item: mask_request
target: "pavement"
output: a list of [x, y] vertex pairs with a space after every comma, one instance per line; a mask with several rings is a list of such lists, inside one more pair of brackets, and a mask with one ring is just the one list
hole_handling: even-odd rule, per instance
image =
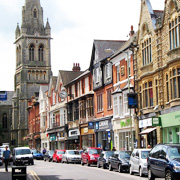
[[[8, 167], [8, 172], [5, 171], [4, 163], [1, 167], [0, 165], [0, 180], [12, 180], [12, 167], [10, 164]], [[27, 180], [32, 180], [31, 176], [28, 174], [28, 171], [27, 174]]]

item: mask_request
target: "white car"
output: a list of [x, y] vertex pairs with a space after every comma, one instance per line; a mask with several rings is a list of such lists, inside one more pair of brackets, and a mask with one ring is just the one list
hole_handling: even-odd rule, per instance
[[70, 163], [80, 163], [81, 161], [81, 155], [80, 151], [76, 150], [66, 150], [65, 154], [63, 154], [62, 159], [62, 164], [63, 162]]
[[138, 174], [142, 177], [143, 175], [147, 175], [147, 158], [151, 149], [134, 149], [131, 155], [129, 165], [130, 167], [129, 172], [132, 176], [133, 173], [140, 173]]

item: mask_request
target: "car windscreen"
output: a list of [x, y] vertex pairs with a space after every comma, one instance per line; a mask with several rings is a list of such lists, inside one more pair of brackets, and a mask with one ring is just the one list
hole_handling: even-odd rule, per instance
[[30, 149], [20, 149], [16, 150], [16, 155], [22, 155], [27, 154], [31, 154], [31, 153]]
[[75, 155], [79, 155], [81, 153], [78, 151], [68, 151], [68, 154]]
[[114, 151], [109, 151], [105, 153], [106, 158], [108, 158], [114, 154]]
[[54, 151], [52, 150], [50, 150], [49, 153], [49, 155], [53, 155]]
[[124, 159], [129, 158], [130, 158], [131, 154], [129, 151], [126, 151], [118, 153], [120, 154], [120, 158]]
[[64, 154], [66, 152], [62, 151], [58, 151], [57, 154]]
[[168, 150], [168, 155], [170, 160], [180, 159], [180, 147], [169, 147]]
[[148, 156], [150, 151], [141, 151], [141, 158], [143, 159], [147, 159]]
[[100, 154], [102, 151], [103, 150], [97, 149], [90, 149], [89, 152], [89, 154]]

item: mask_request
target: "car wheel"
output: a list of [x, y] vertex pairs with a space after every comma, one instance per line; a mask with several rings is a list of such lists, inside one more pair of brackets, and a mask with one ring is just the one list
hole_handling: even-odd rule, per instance
[[132, 166], [130, 166], [129, 170], [129, 174], [132, 175], [134, 174], [132, 170]]
[[97, 167], [100, 168], [100, 164], [98, 160], [97, 165]]
[[143, 177], [142, 168], [140, 166], [139, 171], [140, 178], [141, 177]]
[[109, 163], [109, 171], [112, 171], [113, 169], [111, 165], [111, 163]]
[[165, 172], [165, 180], [172, 180], [173, 179], [172, 176], [171, 172], [172, 171], [168, 170]]
[[81, 164], [83, 167], [84, 164], [82, 158], [81, 160]]
[[67, 158], [66, 161], [67, 165], [69, 163]]
[[122, 171], [120, 163], [118, 167], [118, 172], [121, 173]]
[[151, 170], [151, 168], [149, 168], [148, 171], [148, 180], [155, 180], [155, 178]]
[[87, 166], [90, 166], [90, 164], [88, 160], [87, 161]]

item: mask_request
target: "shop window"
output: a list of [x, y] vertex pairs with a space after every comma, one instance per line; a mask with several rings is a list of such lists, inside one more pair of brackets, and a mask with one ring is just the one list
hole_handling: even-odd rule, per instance
[[173, 143], [173, 137], [172, 128], [169, 128], [169, 143]]
[[107, 107], [108, 109], [112, 109], [112, 102], [111, 89], [108, 89], [107, 92]]
[[97, 97], [97, 112], [102, 112], [103, 110], [103, 94], [98, 94]]
[[179, 41], [180, 25], [180, 17], [178, 18], [176, 17], [175, 19], [170, 22], [169, 23], [169, 34], [170, 50], [171, 50], [179, 46]]
[[146, 40], [142, 43], [142, 54], [143, 66], [144, 66], [152, 62], [152, 57], [151, 42], [151, 38], [150, 38]]

